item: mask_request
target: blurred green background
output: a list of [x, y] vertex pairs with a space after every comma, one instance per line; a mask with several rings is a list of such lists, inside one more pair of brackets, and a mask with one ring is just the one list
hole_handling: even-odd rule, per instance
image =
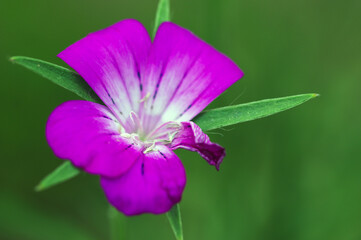
[[[188, 182], [181, 204], [186, 240], [206, 239], [210, 240], [229, 239], [262, 240], [266, 239], [285, 240], [352, 240], [361, 239], [361, 56], [361, 0], [274, 0], [172, 0], [172, 11], [173, 22], [189, 29], [230, 57], [245, 71], [245, 77], [214, 102], [210, 108], [269, 98], [312, 92], [320, 93], [321, 97], [292, 110], [267, 118], [230, 127], [209, 133], [213, 141], [225, 146], [228, 154], [218, 173], [194, 152], [178, 151], [187, 170]], [[46, 0], [0, 0], [0, 74], [1, 83], [0, 154], [1, 158], [0, 177], [0, 240], [108, 240], [107, 203], [99, 184], [98, 177], [84, 174], [47, 191], [34, 193], [34, 186], [47, 174], [60, 164], [46, 143], [44, 131], [48, 115], [58, 104], [77, 97], [24, 68], [9, 63], [8, 58], [14, 55], [30, 56], [66, 66], [56, 55], [63, 49], [88, 33], [108, 26], [124, 18], [136, 18], [152, 31], [157, 0], [111, 0], [107, 1], [81, 0], [50, 1]], [[127, 219], [126, 239], [174, 239], [165, 216], [143, 215]]]

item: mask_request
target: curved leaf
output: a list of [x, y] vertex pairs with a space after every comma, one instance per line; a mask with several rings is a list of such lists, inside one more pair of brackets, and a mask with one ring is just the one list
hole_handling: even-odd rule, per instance
[[19, 56], [15, 56], [9, 59], [14, 63], [18, 64], [46, 78], [56, 84], [76, 94], [86, 100], [101, 103], [103, 102], [99, 98], [82, 77], [75, 72], [66, 68], [50, 63], [41, 60], [28, 57]]
[[318, 96], [318, 94], [303, 94], [301, 95], [290, 96], [286, 97], [269, 99], [253, 102], [237, 105], [224, 107], [207, 111], [201, 113], [192, 120], [194, 122], [205, 131], [227, 126], [243, 122], [249, 121], [268, 116], [278, 113], [297, 106], [309, 100]]
[[41, 191], [68, 180], [74, 177], [80, 173], [80, 171], [76, 168], [68, 161], [58, 167], [52, 172], [48, 175], [36, 186], [35, 190], [37, 191]]

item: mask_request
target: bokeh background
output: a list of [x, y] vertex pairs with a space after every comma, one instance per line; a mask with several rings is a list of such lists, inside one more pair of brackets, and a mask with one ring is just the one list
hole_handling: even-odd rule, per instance
[[[187, 170], [188, 182], [181, 203], [185, 240], [205, 239], [209, 240], [230, 239], [263, 240], [268, 239], [283, 240], [352, 240], [361, 239], [361, 93], [361, 0], [274, 0], [172, 0], [172, 12], [173, 22], [189, 29], [230, 57], [244, 70], [246, 76], [208, 107], [212, 108], [268, 98], [313, 92], [321, 93], [320, 97], [292, 110], [271, 117], [234, 126], [209, 133], [213, 141], [225, 146], [228, 154], [218, 173], [194, 152], [178, 151]], [[65, 66], [56, 56], [63, 49], [88, 33], [108, 26], [124, 18], [136, 18], [152, 31], [157, 0], [64, 0], [60, 1], [38, 0], [0, 0], [0, 98], [1, 104], [0, 133], [0, 240], [107, 240], [108, 236], [107, 202], [99, 185], [98, 177], [84, 174], [49, 190], [39, 193], [34, 192], [34, 186], [46, 175], [63, 162], [55, 157], [45, 141], [44, 130], [48, 115], [60, 103], [78, 97], [23, 68], [9, 63], [8, 58], [14, 55], [30, 56]], [[174, 239], [165, 216], [143, 215], [126, 219], [126, 239]]]

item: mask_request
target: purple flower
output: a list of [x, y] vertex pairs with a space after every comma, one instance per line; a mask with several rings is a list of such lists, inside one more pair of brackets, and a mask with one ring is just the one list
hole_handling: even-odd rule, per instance
[[212, 101], [235, 82], [243, 76], [242, 72], [230, 59], [223, 55], [188, 31], [170, 22], [162, 23], [152, 43], [145, 28], [138, 21], [129, 19], [120, 22], [103, 30], [91, 34], [70, 46], [58, 56], [80, 74], [106, 105], [79, 100], [65, 102], [54, 110], [49, 118], [46, 129], [47, 141], [57, 157], [70, 160], [75, 166], [89, 173], [100, 175], [101, 185], [109, 202], [120, 211], [127, 215], [146, 213], [160, 214], [168, 211], [172, 206], [180, 201], [186, 182], [185, 170], [180, 160], [174, 153], [173, 149], [182, 148], [197, 152], [210, 164], [218, 169], [226, 152], [222, 147], [210, 141], [208, 136], [194, 123], [190, 121]]

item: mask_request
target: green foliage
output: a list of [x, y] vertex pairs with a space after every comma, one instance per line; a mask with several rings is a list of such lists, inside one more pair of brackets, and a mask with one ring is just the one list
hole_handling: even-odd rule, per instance
[[177, 204], [173, 206], [170, 211], [166, 214], [173, 231], [177, 240], [183, 240], [182, 219], [181, 221], [181, 217], [180, 208], [179, 204]]
[[101, 103], [103, 102], [99, 98], [81, 76], [76, 73], [75, 72], [63, 67], [50, 63], [41, 60], [28, 57], [19, 56], [15, 56], [11, 58], [10, 57], [10, 61], [25, 67], [30, 70], [44, 77], [54, 83], [78, 95], [86, 100]]
[[37, 191], [41, 191], [54, 186], [58, 184], [68, 180], [74, 177], [80, 173], [80, 171], [76, 168], [68, 161], [64, 163], [63, 163], [47, 176], [36, 186], [35, 190]]
[[158, 28], [162, 22], [170, 21], [170, 0], [160, 0], [158, 3], [155, 20], [153, 33], [153, 37], [154, 37], [156, 33]]
[[302, 94], [300, 95], [290, 96], [286, 97], [262, 100], [243, 104], [225, 107], [214, 109], [207, 111], [201, 113], [192, 120], [204, 130], [210, 130], [227, 126], [239, 123], [253, 120], [265, 117], [290, 109], [299, 105], [313, 98], [318, 96], [318, 94]]

